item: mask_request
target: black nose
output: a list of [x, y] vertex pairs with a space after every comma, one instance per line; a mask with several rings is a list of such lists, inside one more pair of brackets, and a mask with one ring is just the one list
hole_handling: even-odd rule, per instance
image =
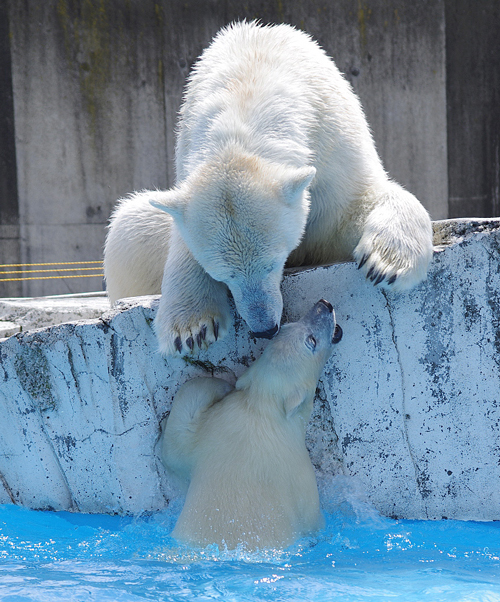
[[321, 300], [317, 303], [321, 303], [323, 304], [328, 308], [330, 312], [333, 312], [333, 307], [331, 303], [324, 299], [319, 299]]
[[261, 332], [253, 332], [252, 331], [251, 336], [258, 338], [272, 339], [275, 336], [279, 329], [279, 325], [277, 323], [274, 327], [268, 330]]
[[340, 325], [336, 324], [335, 329], [333, 334], [332, 343], [335, 344], [339, 342], [342, 338], [343, 334], [342, 327], [341, 329]]

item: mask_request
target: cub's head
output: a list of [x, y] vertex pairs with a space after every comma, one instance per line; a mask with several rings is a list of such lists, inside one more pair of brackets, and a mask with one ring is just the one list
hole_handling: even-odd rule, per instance
[[277, 337], [268, 344], [262, 355], [237, 381], [236, 389], [249, 389], [255, 392], [257, 398], [276, 400], [287, 416], [293, 415], [298, 411], [308, 418], [319, 378], [335, 344], [342, 339], [342, 330], [336, 322], [332, 305], [322, 298], [300, 321], [284, 325]]
[[197, 261], [211, 277], [226, 284], [232, 293], [237, 309], [255, 336], [270, 338], [278, 332], [282, 309], [280, 286], [284, 265], [290, 253], [300, 243], [305, 227], [309, 210], [309, 199], [307, 188], [315, 174], [315, 167], [293, 168], [285, 167], [239, 152], [226, 153], [215, 161], [204, 164], [187, 180], [177, 188], [166, 192], [164, 200], [152, 202], [154, 206], [171, 214], [184, 240]]

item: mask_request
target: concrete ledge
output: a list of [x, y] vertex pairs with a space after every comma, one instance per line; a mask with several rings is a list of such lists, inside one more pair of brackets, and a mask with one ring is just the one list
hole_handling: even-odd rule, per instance
[[0, 338], [5, 338], [19, 332], [75, 320], [87, 319], [97, 317], [109, 308], [109, 303], [105, 292], [71, 294], [29, 298], [8, 298], [0, 299]]
[[[293, 321], [322, 296], [332, 301], [345, 335], [326, 367], [319, 386], [308, 432], [308, 445], [319, 476], [343, 473], [356, 477], [374, 506], [385, 515], [414, 518], [500, 519], [500, 461], [500, 220], [454, 220], [434, 223], [437, 246], [428, 280], [408, 294], [388, 295], [364, 281], [353, 263], [290, 271], [283, 281], [285, 320]], [[173, 492], [154, 453], [160, 419], [167, 413], [178, 386], [190, 377], [208, 372], [233, 381], [261, 351], [263, 344], [250, 338], [245, 324], [237, 318], [229, 336], [196, 359], [167, 361], [158, 355], [151, 325], [157, 307], [157, 297], [127, 299], [100, 317], [20, 333], [0, 343], [0, 502], [87, 512], [134, 513], [165, 508]]]

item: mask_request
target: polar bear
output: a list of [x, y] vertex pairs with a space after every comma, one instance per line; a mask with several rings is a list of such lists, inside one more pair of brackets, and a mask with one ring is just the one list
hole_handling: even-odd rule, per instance
[[335, 343], [340, 340], [342, 331], [335, 323], [333, 308], [329, 302], [321, 299], [301, 321], [283, 326], [278, 336], [269, 343], [261, 357], [237, 380], [234, 390], [227, 382], [216, 378], [198, 378], [185, 383], [176, 395], [169, 417], [163, 422], [158, 453], [167, 470], [187, 491], [185, 502], [172, 534], [176, 539], [194, 545], [205, 546], [212, 543], [232, 549], [241, 544], [248, 549], [286, 547], [297, 539], [320, 529], [323, 524], [315, 475], [305, 444], [305, 432], [312, 408], [317, 382]]
[[256, 337], [272, 338], [279, 328], [282, 306], [280, 283], [285, 264], [290, 267], [356, 260], [360, 269], [375, 285], [398, 291], [409, 289], [424, 279], [432, 256], [432, 234], [430, 217], [415, 197], [389, 178], [384, 170], [358, 98], [330, 58], [308, 35], [287, 25], [266, 26], [245, 22], [222, 29], [191, 72], [180, 114], [176, 150], [177, 184], [168, 191], [143, 191], [121, 201], [112, 217], [105, 246], [104, 269], [110, 299], [162, 292], [155, 325], [160, 351], [166, 355], [196, 351], [225, 335], [231, 320], [227, 289], [232, 293], [237, 310]]

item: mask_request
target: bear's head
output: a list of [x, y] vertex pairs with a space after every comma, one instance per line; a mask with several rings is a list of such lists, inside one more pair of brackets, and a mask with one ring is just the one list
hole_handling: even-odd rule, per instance
[[166, 193], [163, 199], [152, 202], [154, 206], [167, 212], [172, 216], [183, 238], [196, 260], [211, 277], [226, 284], [231, 291], [238, 311], [256, 337], [272, 338], [279, 329], [282, 307], [280, 284], [285, 263], [291, 251], [299, 245], [305, 228], [309, 210], [309, 197], [307, 188], [315, 174], [315, 167], [293, 168], [283, 166], [240, 151], [233, 151], [213, 161], [204, 163], [182, 184]]
[[283, 411], [288, 418], [298, 413], [304, 418], [304, 425], [309, 417], [318, 381], [335, 344], [342, 338], [342, 330], [336, 322], [332, 305], [322, 298], [300, 321], [283, 325], [278, 336], [269, 343], [261, 356], [238, 380], [235, 388], [238, 390], [249, 389], [253, 399], [276, 400], [278, 411]]

